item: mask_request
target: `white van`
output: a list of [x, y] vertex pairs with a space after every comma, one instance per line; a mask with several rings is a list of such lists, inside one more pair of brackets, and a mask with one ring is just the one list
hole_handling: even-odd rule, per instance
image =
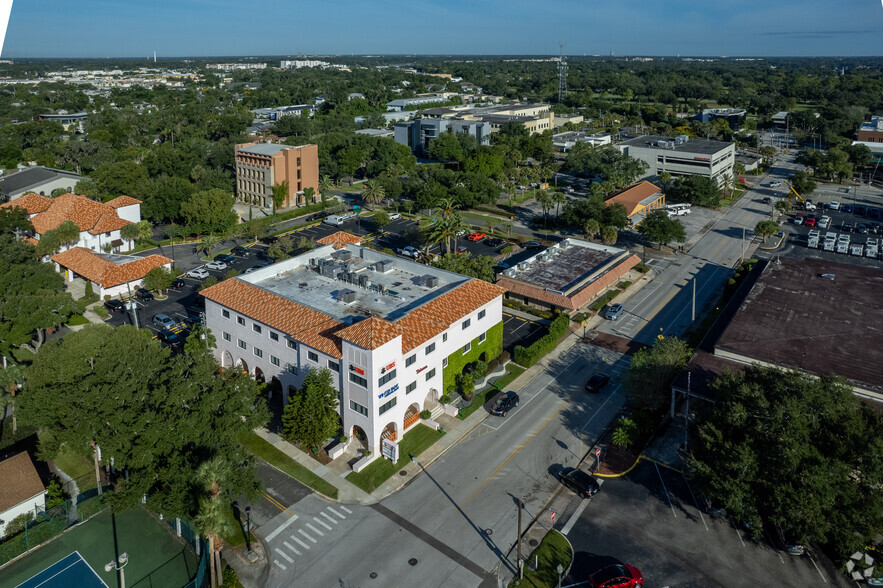
[[323, 223], [335, 226], [340, 226], [344, 223], [344, 219], [340, 216], [336, 215], [331, 215], [323, 219]]

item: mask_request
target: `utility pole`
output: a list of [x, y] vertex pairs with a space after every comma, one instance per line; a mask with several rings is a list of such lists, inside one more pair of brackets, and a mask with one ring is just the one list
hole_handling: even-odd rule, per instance
[[696, 300], [696, 278], [694, 275], [693, 283], [693, 287], [692, 308], [692, 314], [691, 321], [695, 322], [696, 318], [695, 314]]
[[522, 517], [522, 511], [523, 505], [522, 500], [519, 496], [518, 501], [518, 534], [516, 543], [517, 549], [517, 570], [519, 578], [523, 578], [523, 573], [521, 553], [521, 539]]
[[741, 244], [741, 249], [740, 264], [744, 262], [745, 246], [745, 239], [746, 229], [743, 227], [742, 239]]
[[137, 330], [140, 328], [138, 318], [137, 311], [137, 307], [132, 295], [130, 283], [127, 283], [127, 287], [129, 295], [129, 299], [128, 303], [129, 309], [132, 313], [134, 324]]

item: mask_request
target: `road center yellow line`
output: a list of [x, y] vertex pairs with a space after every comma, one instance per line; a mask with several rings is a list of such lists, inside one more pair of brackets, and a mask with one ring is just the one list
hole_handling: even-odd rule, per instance
[[652, 311], [646, 319], [648, 323], [663, 309], [680, 290], [676, 288], [656, 309]]
[[273, 505], [280, 509], [281, 511], [286, 513], [290, 517], [296, 516], [295, 514], [272, 497], [265, 492], [260, 493]]

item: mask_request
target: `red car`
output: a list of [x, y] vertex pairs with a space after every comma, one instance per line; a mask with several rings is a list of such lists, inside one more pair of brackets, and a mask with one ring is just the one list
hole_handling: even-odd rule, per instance
[[817, 223], [817, 219], [814, 217], [807, 217], [804, 222], [805, 225], [809, 227], [815, 227]]
[[468, 240], [473, 242], [477, 242], [486, 237], [485, 233], [476, 232], [471, 234], [467, 237]]
[[457, 255], [458, 254], [462, 254], [468, 252], [468, 249], [464, 246], [458, 246], [456, 250]]
[[590, 576], [590, 586], [593, 588], [641, 588], [643, 585], [643, 577], [640, 571], [636, 568], [627, 564], [616, 564], [607, 566]]

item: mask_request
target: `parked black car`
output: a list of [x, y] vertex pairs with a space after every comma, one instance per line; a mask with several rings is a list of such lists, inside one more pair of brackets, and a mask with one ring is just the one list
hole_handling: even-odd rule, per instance
[[491, 412], [496, 416], [505, 416], [509, 410], [517, 407], [519, 403], [519, 396], [514, 391], [509, 391], [499, 397], [495, 402]]
[[236, 246], [231, 250], [232, 254], [238, 256], [247, 258], [250, 254], [250, 250], [248, 248], [240, 246]]
[[574, 468], [563, 468], [560, 474], [560, 478], [561, 483], [572, 490], [582, 498], [590, 497], [597, 493], [600, 489], [600, 484], [594, 478], [584, 471]]
[[594, 393], [600, 392], [603, 388], [607, 386], [610, 380], [610, 375], [599, 373], [592, 376], [587, 382], [585, 386], [586, 391]]
[[196, 325], [202, 325], [203, 323], [202, 317], [199, 315], [189, 315], [184, 318], [182, 322], [186, 325], [188, 329], [192, 329]]
[[154, 300], [154, 296], [152, 292], [144, 288], [138, 288], [135, 293], [135, 297], [145, 302]]
[[113, 312], [120, 312], [125, 311], [125, 305], [122, 301], [114, 299], [104, 301], [104, 306], [108, 311]]
[[170, 288], [178, 290], [182, 288], [186, 285], [186, 283], [183, 279], [179, 278], [177, 278], [172, 281]]
[[484, 244], [490, 247], [497, 247], [504, 244], [504, 240], [497, 238], [492, 238], [490, 239], [485, 240]]
[[543, 246], [540, 242], [536, 241], [528, 241], [524, 243], [523, 242], [522, 247], [526, 249], [534, 249], [543, 248]]
[[179, 333], [167, 330], [163, 330], [158, 333], [158, 339], [167, 345], [174, 347], [181, 345], [185, 342], [183, 338]]
[[233, 255], [225, 254], [219, 254], [214, 256], [214, 260], [222, 262], [228, 264], [232, 264], [237, 259]]

